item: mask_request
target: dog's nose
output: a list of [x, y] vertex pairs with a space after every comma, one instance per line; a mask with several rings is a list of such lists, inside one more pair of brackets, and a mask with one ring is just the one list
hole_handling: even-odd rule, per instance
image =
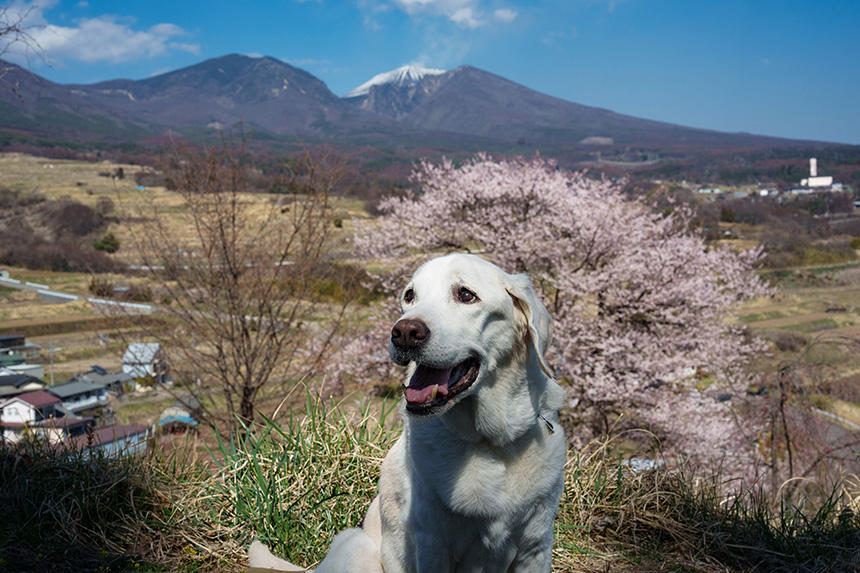
[[423, 321], [414, 319], [400, 319], [393, 327], [391, 331], [391, 340], [393, 344], [401, 348], [417, 348], [425, 344], [430, 335], [430, 330]]

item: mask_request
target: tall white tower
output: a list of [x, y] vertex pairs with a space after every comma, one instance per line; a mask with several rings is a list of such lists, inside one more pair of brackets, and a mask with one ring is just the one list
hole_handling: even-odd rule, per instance
[[810, 161], [810, 177], [817, 177], [817, 159], [815, 158], [810, 158], [809, 163]]

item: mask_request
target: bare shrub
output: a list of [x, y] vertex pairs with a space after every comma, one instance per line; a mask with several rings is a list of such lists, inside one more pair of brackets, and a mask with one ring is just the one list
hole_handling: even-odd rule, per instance
[[807, 338], [801, 334], [787, 331], [776, 331], [769, 334], [768, 337], [774, 344], [779, 351], [786, 352], [797, 352], [804, 348], [808, 342]]
[[88, 288], [90, 292], [96, 296], [103, 297], [112, 297], [114, 294], [114, 283], [109, 279], [96, 276], [93, 276], [90, 281]]
[[46, 226], [55, 236], [64, 235], [72, 235], [76, 237], [82, 237], [99, 230], [104, 224], [104, 218], [93, 209], [83, 204], [67, 199], [62, 199], [46, 203], [43, 210], [46, 218]]

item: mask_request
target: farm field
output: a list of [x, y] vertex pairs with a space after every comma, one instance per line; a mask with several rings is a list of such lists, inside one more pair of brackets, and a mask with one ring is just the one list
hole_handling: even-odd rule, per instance
[[[112, 199], [116, 206], [111, 229], [124, 245], [131, 244], [132, 235], [142, 229], [139, 218], [129, 213], [141, 214], [156, 204], [170, 227], [183, 227], [185, 210], [178, 194], [159, 187], [138, 189], [133, 176], [144, 168], [139, 166], [44, 159], [18, 154], [0, 154], [0, 184], [21, 192], [36, 192], [53, 199], [66, 197], [94, 207], [101, 196]], [[860, 263], [768, 272], [764, 274], [779, 285], [773, 297], [746, 305], [738, 311], [737, 321], [768, 337], [780, 332], [796, 333], [808, 341], [860, 336]], [[50, 304], [40, 301], [36, 294], [0, 287], [0, 331], [23, 333], [42, 348], [42, 362], [50, 363], [50, 349], [53, 345], [53, 372], [55, 381], [61, 381], [96, 364], [110, 369], [119, 367], [122, 350], [121, 337], [111, 337], [112, 325], [109, 318], [94, 311], [89, 303], [78, 301], [62, 304]], [[13, 278], [45, 285], [52, 289], [72, 294], [89, 296], [94, 275], [8, 268]], [[352, 219], [369, 217], [360, 201], [335, 197], [333, 218], [340, 219], [332, 238], [339, 256], [348, 256], [353, 229]], [[243, 196], [253, 207], [252, 212], [260, 213], [274, 202], [283, 200], [284, 195], [255, 193]], [[850, 377], [860, 373], [860, 364], [842, 355], [832, 366], [831, 376]], [[823, 398], [821, 407], [853, 419], [860, 405], [843, 401], [831, 404]], [[772, 368], [774, 364], [797, 359], [801, 349], [791, 352], [778, 352], [761, 360], [762, 368]], [[97, 277], [115, 284], [130, 284], [142, 279], [120, 274], [107, 274]], [[128, 264], [135, 264], [133, 249], [122, 249], [113, 257]], [[125, 175], [122, 179], [112, 177], [120, 168]], [[354, 311], [354, 319], [359, 321], [364, 312]], [[129, 419], [135, 422], [135, 414], [129, 413]], [[189, 246], [193, 246], [193, 239], [188, 235]]]
[[[100, 199], [108, 199], [113, 202], [114, 210], [109, 216], [110, 223], [107, 230], [115, 235], [121, 245], [131, 246], [145, 230], [146, 220], [157, 210], [165, 226], [173, 230], [180, 229], [180, 237], [192, 250], [195, 245], [193, 230], [187, 223], [187, 210], [179, 194], [158, 186], [140, 186], [135, 181], [135, 174], [152, 170], [138, 165], [48, 159], [13, 153], [0, 153], [0, 186], [25, 194], [38, 194], [50, 199], [67, 198], [95, 209]], [[332, 221], [338, 224], [330, 239], [334, 251], [346, 254], [349, 250], [348, 241], [353, 231], [352, 218], [367, 218], [361, 200], [332, 196], [330, 202], [332, 209]], [[292, 195], [272, 193], [244, 193], [241, 197], [250, 207], [250, 216], [261, 216], [274, 206], [288, 210]], [[79, 280], [70, 292], [79, 292], [90, 282], [79, 277], [48, 277], [44, 282], [53, 288], [60, 288], [62, 281]], [[114, 258], [128, 265], [139, 263], [133, 249], [120, 247]], [[25, 275], [38, 279], [41, 275], [39, 271], [26, 271]], [[120, 169], [124, 175], [121, 179], [114, 176]]]

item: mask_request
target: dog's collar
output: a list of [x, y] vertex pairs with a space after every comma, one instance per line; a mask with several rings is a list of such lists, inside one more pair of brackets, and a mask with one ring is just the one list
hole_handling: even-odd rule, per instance
[[544, 422], [546, 426], [547, 430], [550, 435], [554, 434], [554, 427], [552, 423], [545, 417], [540, 413], [538, 413], [538, 418]]

